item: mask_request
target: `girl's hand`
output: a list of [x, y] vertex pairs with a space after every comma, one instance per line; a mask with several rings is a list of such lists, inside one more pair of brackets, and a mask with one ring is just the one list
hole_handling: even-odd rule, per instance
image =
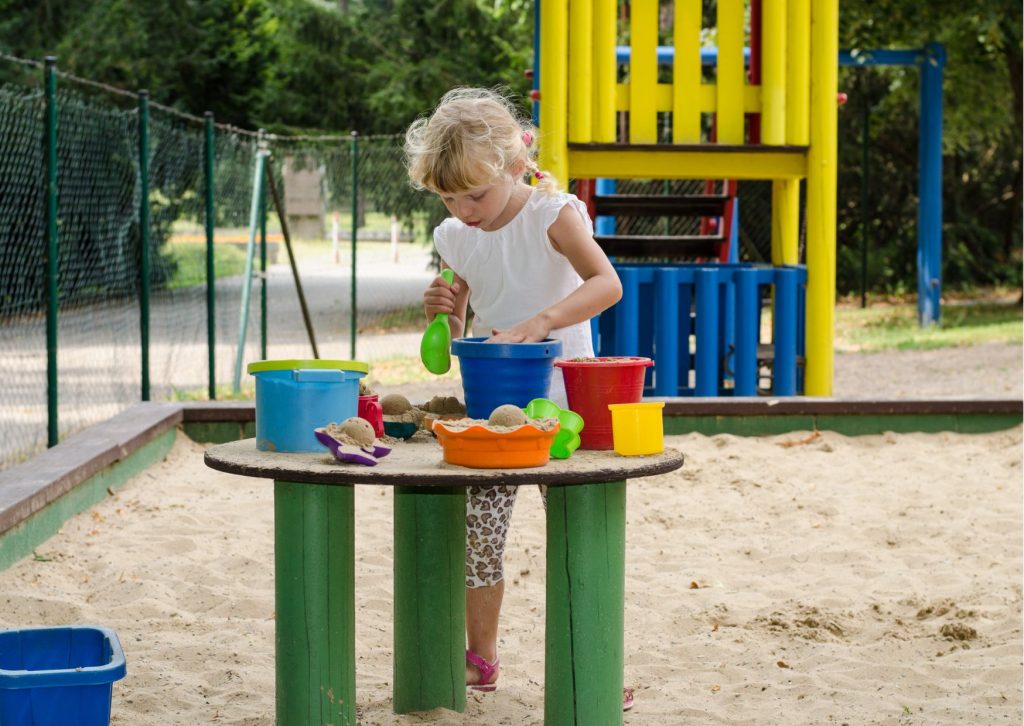
[[456, 311], [456, 297], [462, 288], [457, 281], [449, 285], [442, 276], [438, 275], [423, 294], [424, 304], [424, 310], [428, 320], [432, 320], [438, 313], [451, 314]]
[[549, 335], [551, 327], [545, 320], [542, 314], [529, 319], [505, 331], [492, 329], [492, 337], [485, 342], [506, 343], [539, 342], [545, 340]]

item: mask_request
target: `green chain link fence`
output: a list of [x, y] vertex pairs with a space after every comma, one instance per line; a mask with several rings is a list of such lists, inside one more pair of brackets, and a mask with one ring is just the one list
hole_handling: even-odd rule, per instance
[[[320, 357], [395, 362], [393, 375], [415, 374], [422, 320], [421, 292], [435, 273], [428, 231], [445, 215], [439, 201], [410, 188], [403, 166], [402, 137], [284, 137], [225, 126], [140, 99], [140, 95], [53, 70], [57, 88], [48, 105], [43, 63], [0, 55], [0, 325], [0, 359], [6, 361], [0, 391], [0, 468], [19, 462], [72, 433], [107, 418], [139, 401], [220, 397], [234, 394], [236, 363], [261, 359], [314, 357], [283, 235], [287, 226]], [[56, 138], [56, 326], [48, 315], [49, 182], [46, 139]], [[269, 194], [259, 201], [263, 219], [250, 230], [256, 160], [261, 144], [270, 151], [269, 163], [285, 214], [284, 225]], [[248, 282], [244, 274], [251, 249], [255, 274]], [[51, 135], [47, 122], [49, 108], [55, 112], [56, 132]], [[261, 239], [266, 241], [266, 273], [261, 272]], [[215, 273], [211, 287], [207, 261], [212, 252]], [[252, 385], [242, 373], [242, 395]]]

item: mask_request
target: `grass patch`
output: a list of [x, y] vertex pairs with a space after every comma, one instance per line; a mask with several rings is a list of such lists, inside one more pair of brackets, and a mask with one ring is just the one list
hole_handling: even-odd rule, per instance
[[[201, 242], [181, 242], [166, 246], [167, 253], [164, 257], [175, 266], [175, 271], [167, 284], [167, 289], [176, 289], [206, 284], [206, 244]], [[245, 272], [246, 254], [244, 250], [232, 245], [214, 245], [214, 254], [215, 276], [219, 278], [241, 275]], [[254, 262], [258, 264], [258, 259]]]
[[841, 305], [836, 310], [836, 349], [845, 352], [895, 350], [922, 350], [992, 343], [1021, 344], [1024, 339], [1021, 307], [1018, 303], [984, 302], [943, 303], [940, 324], [924, 329], [918, 326], [916, 302], [878, 305], [866, 308]]
[[384, 313], [369, 324], [359, 328], [359, 334], [365, 334], [370, 333], [374, 334], [415, 331], [426, 328], [427, 322], [422, 306], [417, 304]]
[[369, 373], [367, 377], [368, 384], [371, 389], [377, 389], [383, 386], [435, 381], [449, 379], [456, 380], [460, 379], [460, 374], [458, 358], [453, 356], [451, 360], [451, 369], [442, 376], [435, 375], [426, 370], [418, 356], [396, 356], [389, 358], [376, 359], [369, 362]]
[[[216, 400], [221, 401], [233, 400], [238, 401], [255, 399], [255, 384], [243, 384], [238, 392], [233, 390], [233, 386], [226, 384], [215, 385]], [[173, 388], [169, 398], [171, 402], [208, 401], [208, 387], [202, 387], [193, 389], [183, 389]]]

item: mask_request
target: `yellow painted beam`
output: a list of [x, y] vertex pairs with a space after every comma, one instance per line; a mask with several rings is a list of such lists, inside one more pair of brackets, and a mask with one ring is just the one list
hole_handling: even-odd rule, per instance
[[678, 148], [664, 143], [656, 148], [638, 149], [623, 145], [613, 150], [569, 148], [569, 172], [573, 178], [628, 178], [683, 179], [728, 178], [746, 180], [766, 180], [802, 177], [806, 172], [806, 156], [803, 150], [781, 147], [779, 151], [726, 150], [709, 144], [706, 149]]
[[787, 25], [786, 20], [787, 0], [763, 0], [762, 7], [761, 83], [763, 108], [761, 116], [761, 143], [775, 145], [786, 144], [786, 63]]
[[569, 3], [569, 40], [568, 135], [570, 142], [589, 142], [593, 140], [593, 135], [594, 51], [593, 7], [590, 0], [576, 0]]
[[788, 0], [787, 8], [786, 51], [787, 62], [786, 75], [786, 144], [808, 145], [809, 137], [810, 49], [810, 0]]
[[657, 141], [657, 113], [654, 100], [656, 93], [657, 78], [658, 6], [658, 0], [633, 0], [630, 4], [630, 29], [631, 49], [629, 69], [630, 114], [629, 119], [629, 139], [631, 143], [653, 143]]
[[837, 62], [839, 15], [838, 0], [814, 0], [811, 19], [811, 66], [814, 70], [811, 80], [810, 101], [810, 147], [808, 153], [807, 200], [807, 244], [806, 357], [805, 394], [813, 396], [828, 396], [832, 394], [835, 302], [836, 250], [837, 108], [838, 66]]
[[674, 58], [671, 106], [673, 126], [672, 135], [673, 143], [699, 143], [701, 139], [701, 118], [702, 108], [700, 103], [702, 70], [700, 55], [702, 10], [702, 0], [676, 0], [674, 24]]
[[717, 142], [725, 144], [742, 144], [744, 140], [743, 92], [745, 81], [745, 67], [743, 55], [744, 41], [744, 0], [717, 0], [718, 55], [716, 84], [717, 90]]
[[799, 201], [800, 179], [777, 179], [772, 182], [772, 211], [771, 260], [774, 265], [791, 265], [799, 263], [799, 216], [800, 212]]
[[[696, 98], [696, 105], [697, 113], [712, 113], [716, 111], [717, 95], [716, 85], [710, 84], [702, 84], [699, 88]], [[675, 84], [656, 84], [654, 100], [656, 111], [661, 112], [674, 111], [675, 95]], [[758, 113], [762, 110], [761, 91], [759, 86], [745, 85], [743, 91], [743, 113]], [[615, 109], [619, 111], [629, 111], [630, 93], [629, 84], [617, 84], [615, 98]], [[673, 143], [685, 143], [679, 141]]]
[[616, 13], [617, 5], [616, 0], [594, 0], [594, 15], [593, 19], [594, 33], [593, 47], [594, 57], [593, 65], [594, 73], [593, 102], [593, 137], [596, 142], [616, 142], [616, 111], [615, 107], [617, 74], [616, 47]]
[[540, 85], [540, 167], [550, 172], [564, 185], [568, 183], [567, 144], [567, 116], [568, 94], [567, 90], [568, 56], [568, 0], [536, 0], [541, 3], [540, 10], [542, 32], [541, 36]]

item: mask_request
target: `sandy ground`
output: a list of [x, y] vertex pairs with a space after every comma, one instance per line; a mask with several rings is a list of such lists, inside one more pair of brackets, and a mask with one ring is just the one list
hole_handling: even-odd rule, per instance
[[[683, 470], [629, 484], [625, 681], [637, 689], [637, 704], [626, 724], [988, 724], [1021, 722], [1022, 508], [1022, 428], [991, 434], [882, 435], [852, 438], [803, 432], [764, 438], [674, 436], [666, 441], [688, 457]], [[113, 724], [272, 724], [274, 704], [273, 648], [272, 487], [268, 482], [213, 472], [202, 464], [202, 447], [180, 435], [168, 459], [144, 472], [98, 506], [72, 519], [32, 556], [0, 573], [0, 626], [98, 622], [116, 629], [127, 653], [128, 676], [114, 686]], [[392, 498], [386, 488], [357, 487], [356, 508], [358, 710], [363, 724], [541, 724], [543, 711], [544, 514], [535, 487], [521, 490], [507, 553], [507, 592], [500, 646], [503, 666], [498, 692], [469, 698], [466, 713], [391, 714]]]

